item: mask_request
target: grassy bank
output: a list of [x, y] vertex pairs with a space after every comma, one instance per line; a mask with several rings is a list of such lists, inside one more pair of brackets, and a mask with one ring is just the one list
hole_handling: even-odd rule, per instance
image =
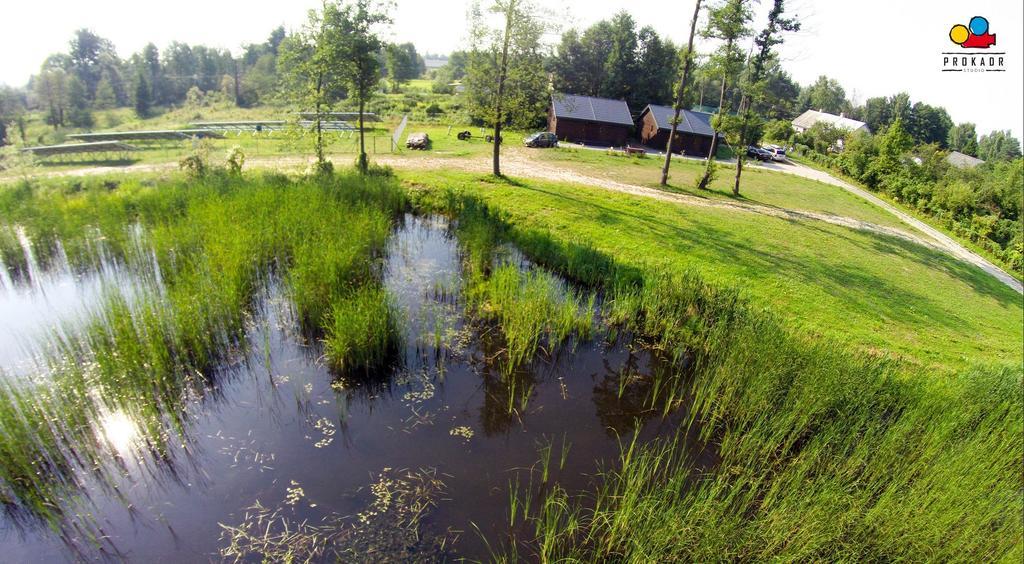
[[[418, 194], [421, 205], [445, 211], [475, 226], [477, 240], [512, 241], [530, 258], [605, 293], [607, 322], [638, 334], [674, 359], [675, 368], [653, 387], [644, 401], [668, 406], [692, 404], [692, 420], [704, 439], [718, 446], [718, 468], [695, 481], [681, 430], [676, 439], [645, 445], [627, 443], [620, 460], [599, 475], [593, 493], [576, 499], [557, 487], [516, 493], [513, 499], [541, 498], [517, 515], [514, 503], [510, 526], [514, 536], [494, 555], [501, 560], [645, 562], [742, 560], [1019, 560], [1024, 553], [1020, 515], [1024, 508], [1019, 462], [1024, 455], [1024, 408], [1019, 392], [1023, 377], [1017, 362], [1000, 368], [959, 368], [941, 377], [918, 366], [849, 350], [831, 338], [812, 339], [727, 288], [703, 280], [700, 274], [619, 259], [625, 254], [601, 251], [608, 241], [569, 236], [552, 227], [552, 217], [560, 208], [550, 202], [544, 220], [526, 220], [542, 213], [538, 209], [520, 210], [497, 196], [522, 204], [507, 192], [529, 192], [529, 187], [501, 181], [455, 181], [448, 177]], [[593, 196], [574, 189], [576, 209]], [[525, 517], [527, 526], [511, 527]], [[572, 225], [587, 228], [579, 218]]]
[[710, 283], [738, 288], [756, 304], [778, 313], [787, 325], [807, 334], [832, 338], [872, 355], [895, 355], [943, 374], [979, 363], [1021, 364], [1024, 310], [1019, 295], [983, 272], [936, 251], [894, 238], [812, 222], [798, 222], [729, 211], [678, 206], [583, 186], [536, 181], [494, 182], [471, 174], [417, 171], [401, 175], [410, 186], [444, 187], [475, 196], [504, 213], [512, 223], [568, 241], [582, 242], [630, 267], [672, 272], [696, 271]]

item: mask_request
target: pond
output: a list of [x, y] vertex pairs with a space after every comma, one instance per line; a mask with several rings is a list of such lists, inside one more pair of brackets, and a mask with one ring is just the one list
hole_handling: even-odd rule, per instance
[[[490, 325], [474, 320], [467, 310], [462, 259], [452, 225], [444, 218], [406, 215], [391, 237], [382, 270], [383, 284], [400, 315], [401, 346], [391, 368], [358, 378], [342, 378], [325, 367], [323, 348], [315, 337], [301, 332], [281, 283], [269, 283], [247, 317], [244, 341], [230, 360], [205, 377], [201, 392], [186, 394], [176, 406], [161, 405], [163, 428], [144, 425], [123, 410], [107, 409], [90, 414], [102, 440], [92, 446], [106, 463], [97, 468], [74, 463], [65, 446], [51, 445], [53, 456], [71, 459], [73, 477], [62, 481], [59, 524], [38, 518], [7, 485], [0, 493], [6, 511], [0, 518], [0, 549], [6, 561], [114, 560], [172, 562], [243, 558], [256, 545], [269, 554], [289, 543], [333, 548], [336, 553], [376, 561], [485, 558], [509, 539], [511, 503], [516, 495], [537, 496], [555, 483], [572, 493], [592, 489], [599, 461], [612, 465], [635, 431], [642, 440], [672, 435], [688, 415], [682, 407], [665, 416], [644, 400], [657, 371], [674, 369], [624, 335], [613, 338], [598, 328], [589, 339], [572, 339], [508, 372], [494, 360], [506, 346]], [[27, 273], [0, 268], [0, 368], [12, 386], [27, 378], [45, 379], [46, 367], [37, 354], [54, 330], [74, 331], [75, 322], [111, 286], [130, 289], [147, 282], [133, 278], [132, 270], [112, 260], [86, 273], [76, 273], [63, 261], [41, 267], [29, 256]], [[540, 271], [507, 245], [500, 260], [526, 271]], [[713, 453], [694, 446], [692, 457], [698, 469], [713, 465]], [[158, 451], [151, 446], [161, 440], [167, 447]]]

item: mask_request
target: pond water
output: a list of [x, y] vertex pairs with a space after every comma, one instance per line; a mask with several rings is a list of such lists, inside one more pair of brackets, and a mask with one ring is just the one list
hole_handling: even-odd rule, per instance
[[[373, 561], [488, 557], [477, 529], [494, 545], [509, 535], [509, 489], [539, 482], [541, 452], [550, 451], [550, 477], [571, 492], [587, 490], [600, 461], [615, 462], [621, 445], [636, 429], [644, 440], [672, 434], [686, 414], [678, 411], [666, 417], [642, 407], [643, 390], [657, 370], [669, 369], [648, 352], [599, 337], [544, 355], [508, 377], [491, 361], [502, 345], [465, 317], [460, 291], [460, 256], [451, 228], [444, 219], [408, 216], [393, 237], [383, 279], [403, 316], [403, 361], [393, 370], [366, 380], [341, 381], [323, 366], [321, 347], [297, 334], [289, 305], [278, 288], [269, 289], [248, 326], [249, 352], [211, 377], [209, 390], [184, 404], [186, 427], [165, 455], [144, 454], [142, 430], [123, 412], [102, 413], [101, 424], [116, 473], [103, 477], [78, 469], [79, 481], [65, 502], [69, 510], [61, 535], [9, 508], [0, 518], [0, 552], [4, 561], [114, 560], [172, 562], [217, 560], [238, 532], [279, 525], [345, 523], [350, 532], [334, 540]], [[112, 264], [88, 275], [75, 275], [66, 267], [31, 275], [31, 283], [17, 282], [5, 274], [0, 289], [0, 364], [7, 375], [23, 372], [32, 350], [30, 341], [92, 302], [106, 284], [126, 284], [130, 275]], [[403, 536], [395, 523], [409, 521], [411, 511], [394, 506], [425, 500], [418, 538]], [[697, 467], [712, 465], [712, 454], [694, 450]], [[99, 531], [102, 541], [89, 540], [88, 531]], [[526, 268], [534, 268], [511, 253]]]

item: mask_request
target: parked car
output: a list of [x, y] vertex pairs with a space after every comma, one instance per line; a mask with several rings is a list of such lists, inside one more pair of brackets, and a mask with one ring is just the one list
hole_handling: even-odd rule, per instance
[[748, 157], [757, 159], [761, 161], [767, 161], [772, 160], [773, 156], [771, 152], [765, 149], [759, 147], [753, 146], [747, 146], [746, 154]]
[[768, 151], [771, 157], [771, 160], [779, 162], [784, 162], [787, 160], [785, 148], [775, 145], [770, 145], [763, 148]]
[[557, 137], [554, 133], [548, 132], [538, 132], [529, 136], [524, 139], [524, 144], [526, 147], [541, 148], [548, 148], [557, 147], [558, 143]]
[[427, 150], [429, 143], [429, 136], [425, 133], [412, 133], [407, 138], [406, 147], [415, 150], [417, 149], [422, 150]]

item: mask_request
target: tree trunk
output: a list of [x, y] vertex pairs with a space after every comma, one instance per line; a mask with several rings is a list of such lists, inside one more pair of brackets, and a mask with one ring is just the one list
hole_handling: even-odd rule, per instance
[[[739, 138], [740, 146], [746, 146], [746, 128], [748, 128], [748, 120], [749, 116], [745, 114], [752, 101], [748, 95], [744, 94], [739, 99], [739, 114], [743, 117], [739, 127]], [[732, 196], [739, 196], [739, 178], [743, 173], [743, 160], [746, 156], [745, 150], [740, 150], [738, 155], [736, 155], [736, 180], [732, 187]]]
[[734, 186], [732, 192], [734, 196], [739, 196], [740, 192], [740, 180], [742, 172], [743, 167], [743, 163], [745, 159], [745, 154], [741, 151], [737, 156], [737, 163], [736, 168], [735, 181]]
[[502, 120], [502, 110], [505, 82], [507, 74], [508, 56], [516, 2], [512, 1], [506, 9], [506, 26], [503, 41], [503, 48], [499, 71], [496, 100], [493, 147], [493, 174], [500, 177], [500, 155]]
[[666, 150], [665, 162], [662, 171], [661, 181], [660, 182], [661, 186], [668, 186], [668, 179], [672, 156], [672, 150], [676, 136], [691, 65], [695, 30], [699, 14], [701, 0], [697, 0], [693, 18], [692, 19], [686, 58], [684, 62], [684, 66], [674, 106], [674, 116]]
[[317, 160], [317, 173], [323, 170], [325, 161], [323, 147], [323, 143], [321, 105], [321, 95], [323, 87], [323, 72], [318, 72], [317, 81], [315, 110], [316, 140], [315, 149]]
[[240, 81], [238, 67], [238, 60], [233, 58], [234, 93], [235, 103], [237, 107], [241, 107], [240, 88]]
[[368, 170], [368, 159], [365, 150], [364, 112], [365, 106], [365, 96], [360, 93], [359, 108], [359, 117], [358, 121], [359, 127], [360, 151], [358, 166], [361, 173], [366, 174]]
[[[718, 147], [718, 131], [713, 131], [712, 141], [707, 160], [704, 174], [698, 186], [699, 189], [706, 190], [711, 180], [712, 170]], [[718, 110], [716, 114], [720, 121], [723, 110], [727, 86], [727, 74], [723, 73]]]

